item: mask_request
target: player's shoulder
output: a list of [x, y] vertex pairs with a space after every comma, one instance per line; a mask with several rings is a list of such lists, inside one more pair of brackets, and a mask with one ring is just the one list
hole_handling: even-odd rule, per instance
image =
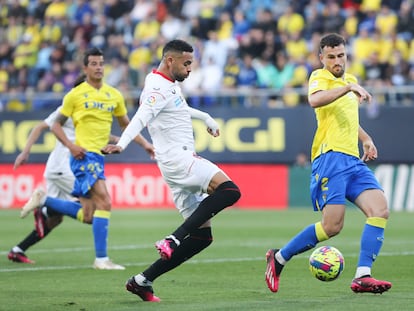
[[150, 72], [147, 76], [145, 80], [145, 85], [144, 89], [145, 93], [155, 93], [162, 96], [165, 96], [167, 92], [168, 92], [175, 87], [175, 83], [170, 80], [169, 80], [160, 74], [154, 72]]
[[349, 73], [345, 73], [345, 80], [349, 83], [358, 83], [358, 81], [356, 77], [357, 76], [353, 76], [355, 75]]
[[329, 78], [331, 75], [328, 70], [321, 68], [319, 69], [317, 69], [311, 72], [310, 78], [312, 79], [323, 78]]
[[114, 87], [106, 83], [103, 83], [103, 87], [104, 91], [110, 94], [111, 94], [122, 97], [124, 96], [122, 94], [121, 91]]

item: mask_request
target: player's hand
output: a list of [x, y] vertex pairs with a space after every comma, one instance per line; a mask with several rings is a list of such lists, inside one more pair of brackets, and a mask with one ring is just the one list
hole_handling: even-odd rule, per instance
[[368, 141], [363, 142], [363, 155], [361, 158], [362, 161], [366, 162], [376, 160], [378, 155], [377, 149], [372, 140], [368, 140]]
[[372, 99], [372, 95], [362, 87], [360, 85], [356, 84], [352, 84], [351, 88], [351, 92], [352, 91], [358, 96], [360, 104], [361, 103], [370, 103]]
[[30, 155], [23, 152], [17, 156], [15, 161], [14, 164], [14, 170], [15, 170], [20, 166], [28, 161]]
[[207, 128], [208, 133], [214, 137], [218, 137], [220, 135], [220, 131], [217, 127], [217, 129]]
[[118, 154], [122, 152], [123, 151], [122, 147], [116, 145], [110, 144], [109, 144], [100, 150], [104, 154]]
[[150, 143], [148, 143], [143, 146], [144, 150], [148, 153], [151, 159], [154, 160], [155, 158], [155, 150], [154, 146]]
[[72, 156], [77, 160], [82, 160], [85, 156], [87, 152], [87, 150], [75, 144], [73, 144], [69, 147], [68, 147], [70, 151]]
[[212, 118], [210, 117], [206, 119], [205, 122], [207, 126], [207, 130], [209, 134], [215, 137], [218, 137], [220, 134], [219, 127], [218, 123]]

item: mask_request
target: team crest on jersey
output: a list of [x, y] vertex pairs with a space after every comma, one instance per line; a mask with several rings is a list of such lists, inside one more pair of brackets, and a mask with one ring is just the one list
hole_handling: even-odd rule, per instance
[[310, 84], [310, 88], [312, 89], [317, 87], [318, 85], [318, 81], [316, 80], [314, 81]]
[[156, 103], [156, 99], [155, 96], [150, 96], [146, 99], [146, 103], [150, 105], [154, 105]]

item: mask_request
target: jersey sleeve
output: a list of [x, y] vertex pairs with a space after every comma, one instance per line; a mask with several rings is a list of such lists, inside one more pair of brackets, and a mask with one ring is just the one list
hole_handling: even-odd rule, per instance
[[59, 106], [56, 110], [51, 113], [45, 120], [44, 118], [44, 122], [48, 125], [49, 129], [53, 124], [58, 113], [61, 108], [61, 106]]
[[320, 70], [315, 70], [311, 75], [309, 81], [308, 95], [314, 94], [314, 93], [318, 91], [327, 90], [328, 88], [329, 81], [324, 74], [322, 70], [318, 69]]
[[67, 117], [71, 117], [73, 111], [74, 105], [73, 94], [73, 90], [72, 90], [64, 96], [62, 104], [60, 111], [60, 113]]
[[116, 99], [118, 103], [114, 111], [114, 116], [118, 117], [123, 116], [127, 114], [127, 110], [125, 102], [125, 99], [121, 92], [117, 91], [119, 90], [113, 89], [116, 90], [117, 98], [118, 99]]

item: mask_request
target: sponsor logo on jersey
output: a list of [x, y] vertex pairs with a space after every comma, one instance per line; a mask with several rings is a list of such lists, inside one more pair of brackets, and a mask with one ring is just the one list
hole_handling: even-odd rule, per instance
[[153, 105], [154, 105], [156, 101], [156, 100], [155, 96], [149, 96], [146, 101], [148, 103], [146, 104]]

